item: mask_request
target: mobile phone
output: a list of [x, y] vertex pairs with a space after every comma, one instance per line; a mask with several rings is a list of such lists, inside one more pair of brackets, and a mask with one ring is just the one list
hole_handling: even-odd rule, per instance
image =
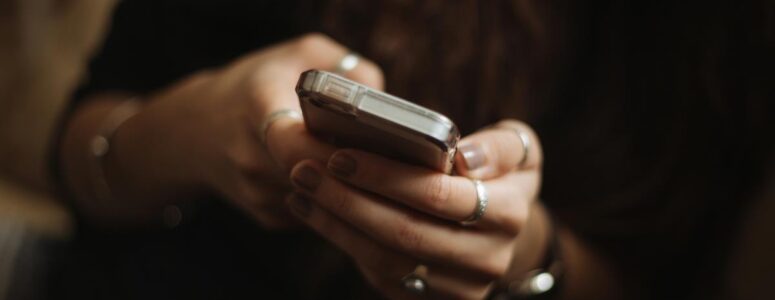
[[357, 148], [409, 163], [425, 166], [446, 173], [451, 173], [457, 145], [460, 135], [457, 125], [441, 114], [399, 98], [355, 82], [333, 73], [317, 70], [310, 70], [302, 73], [296, 87], [306, 127], [312, 133], [337, 146]]

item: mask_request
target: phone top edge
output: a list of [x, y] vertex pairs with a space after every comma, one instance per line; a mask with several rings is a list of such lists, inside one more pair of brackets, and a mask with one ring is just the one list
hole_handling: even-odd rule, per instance
[[312, 91], [316, 89], [313, 88], [315, 82], [319, 82], [318, 77], [324, 74], [314, 69], [305, 71], [300, 74], [300, 79], [297, 84], [296, 89], [297, 93], [308, 91]]
[[[402, 99], [374, 89], [369, 88], [339, 75], [324, 71], [312, 69], [302, 73], [296, 88], [297, 93], [316, 93], [335, 101], [348, 113], [355, 115], [365, 113], [401, 127], [415, 130], [428, 137], [433, 139], [442, 146], [449, 148], [454, 148], [460, 136], [457, 126], [447, 117], [439, 113]], [[408, 113], [416, 117], [429, 119], [434, 122], [424, 122], [419, 119], [406, 117], [404, 113]]]

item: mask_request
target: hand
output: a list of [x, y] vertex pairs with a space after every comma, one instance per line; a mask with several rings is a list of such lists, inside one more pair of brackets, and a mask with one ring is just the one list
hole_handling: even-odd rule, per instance
[[[304, 160], [294, 167], [290, 177], [299, 190], [288, 200], [295, 213], [311, 227], [350, 255], [371, 284], [390, 298], [401, 299], [412, 298], [412, 294], [402, 288], [401, 279], [421, 264], [427, 266], [428, 292], [435, 296], [481, 300], [487, 294], [494, 281], [521, 274], [537, 265], [545, 245], [540, 214], [532, 214], [534, 201], [540, 185], [542, 153], [537, 137], [529, 127], [516, 121], [505, 121], [496, 126], [476, 133], [462, 140], [456, 166], [458, 173], [482, 179], [489, 195], [489, 204], [483, 218], [473, 226], [465, 227], [458, 223], [471, 215], [476, 205], [476, 189], [469, 178], [442, 174], [424, 168], [406, 164], [357, 150], [339, 150], [324, 165], [317, 160]], [[527, 160], [519, 165], [525, 151], [520, 137], [509, 126], [528, 134], [531, 143]]]
[[[266, 134], [266, 148], [257, 139], [258, 126], [268, 114], [281, 109], [299, 109], [298, 98], [293, 90], [301, 72], [310, 69], [332, 69], [349, 51], [326, 36], [312, 34], [243, 56], [222, 69], [197, 73], [153, 96], [142, 112], [127, 122], [116, 135], [115, 140], [122, 177], [135, 180], [127, 190], [137, 190], [163, 182], [165, 188], [187, 189], [191, 186], [203, 186], [218, 192], [252, 215], [266, 227], [284, 226], [288, 219], [282, 199], [288, 191], [287, 173], [290, 167], [303, 159], [326, 161], [335, 149], [311, 136], [300, 121], [288, 118], [275, 121]], [[346, 74], [349, 78], [377, 88], [382, 88], [382, 73], [374, 63], [363, 59], [356, 68]]]

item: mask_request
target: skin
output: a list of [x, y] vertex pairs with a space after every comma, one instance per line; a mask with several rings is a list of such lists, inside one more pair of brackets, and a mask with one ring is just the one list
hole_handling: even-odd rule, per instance
[[[465, 163], [456, 164], [459, 174], [475, 174], [483, 181], [489, 196], [489, 204], [483, 218], [472, 227], [463, 227], [457, 222], [466, 219], [474, 211], [476, 195], [474, 185], [467, 177], [447, 175], [361, 151], [349, 149], [337, 151], [329, 161], [328, 167], [316, 160], [305, 160], [296, 165], [290, 176], [299, 190], [289, 200], [297, 213], [314, 229], [350, 254], [371, 283], [393, 298], [404, 298], [412, 296], [395, 283], [421, 263], [429, 265], [428, 284], [437, 296], [470, 299], [481, 299], [485, 296], [494, 281], [508, 277], [516, 278], [538, 264], [545, 245], [545, 221], [537, 211], [541, 207], [534, 201], [540, 182], [540, 146], [536, 137], [526, 125], [515, 121], [503, 121], [494, 128], [481, 131], [464, 139], [461, 146], [474, 145], [484, 152], [488, 163], [475, 170], [465, 170]], [[520, 168], [516, 167], [523, 154], [522, 144], [512, 130], [500, 128], [510, 126], [530, 133], [534, 144], [527, 162]], [[332, 161], [343, 155], [355, 161], [356, 169], [348, 175], [330, 171]], [[529, 224], [537, 234], [520, 235], [532, 214], [534, 220]], [[320, 181], [314, 184], [304, 183], [304, 175], [316, 173]], [[512, 264], [514, 252], [521, 252], [520, 260]]]
[[[326, 160], [335, 149], [317, 140], [307, 133], [303, 124], [286, 119], [276, 121], [267, 133], [267, 148], [257, 140], [257, 128], [266, 115], [281, 108], [299, 109], [297, 97], [293, 89], [300, 73], [309, 69], [330, 69], [347, 53], [346, 49], [324, 36], [313, 34], [246, 55], [221, 69], [200, 72], [154, 94], [148, 95], [142, 111], [122, 124], [112, 137], [111, 150], [102, 168], [113, 193], [111, 201], [95, 199], [91, 172], [93, 159], [86, 150], [91, 138], [97, 134], [104, 119], [110, 111], [131, 96], [123, 94], [102, 93], [86, 99], [68, 122], [61, 153], [63, 175], [79, 206], [93, 222], [106, 226], [130, 227], [156, 222], [170, 199], [191, 198], [208, 191], [221, 194], [235, 205], [247, 211], [261, 224], [270, 228], [288, 226], [287, 210], [282, 202], [283, 194], [288, 192], [287, 171], [302, 159]], [[376, 65], [365, 59], [347, 75], [352, 79], [378, 88], [382, 87], [382, 76]]]
[[[147, 97], [144, 108], [116, 131], [102, 169], [113, 193], [112, 199], [96, 199], [92, 171], [94, 161], [86, 149], [110, 111], [132, 96], [120, 93], [103, 93], [90, 96], [68, 121], [60, 153], [64, 180], [75, 198], [76, 204], [90, 221], [104, 227], [135, 227], [158, 223], [165, 206], [170, 204], [170, 199], [190, 199], [211, 191], [222, 195], [227, 201], [249, 213], [257, 223], [271, 230], [300, 225], [287, 216], [292, 212], [304, 223], [350, 255], [374, 289], [392, 299], [414, 298], [400, 287], [399, 280], [421, 263], [428, 267], [427, 279], [433, 298], [482, 299], [495, 283], [516, 280], [540, 264], [550, 234], [546, 213], [536, 198], [540, 186], [542, 157], [539, 139], [526, 124], [508, 119], [463, 139], [460, 145], [481, 152], [485, 162], [474, 169], [464, 156], [457, 156], [457, 176], [447, 175], [352, 149], [337, 149], [310, 136], [301, 121], [288, 118], [276, 120], [266, 134], [266, 147], [258, 141], [256, 129], [267, 114], [280, 109], [298, 109], [298, 99], [293, 89], [300, 73], [308, 69], [332, 69], [348, 50], [323, 35], [312, 34], [246, 55], [221, 69], [199, 72]], [[567, 272], [563, 298], [594, 299], [617, 298], [611, 287], [617, 286], [613, 269], [569, 230], [558, 230]], [[482, 221], [466, 228], [457, 223], [473, 213], [476, 198], [474, 186], [468, 178], [481, 178], [489, 193], [489, 205]], [[378, 89], [384, 85], [380, 69], [365, 58], [345, 76]], [[333, 160], [347, 156], [356, 163], [353, 173], [332, 172]], [[525, 152], [518, 137], [510, 127], [529, 134], [532, 144], [526, 164], [518, 165]]]

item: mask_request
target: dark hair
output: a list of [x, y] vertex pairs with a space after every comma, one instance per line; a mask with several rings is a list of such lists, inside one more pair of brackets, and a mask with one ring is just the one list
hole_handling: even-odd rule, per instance
[[[339, 0], [324, 6], [321, 23], [326, 32], [384, 67], [388, 91], [447, 113], [466, 133], [504, 117], [516, 117], [531, 122], [543, 140], [546, 160], [542, 198], [560, 220], [615, 258], [631, 277], [638, 275], [656, 298], [677, 288], [676, 277], [696, 278], [700, 274], [722, 274], [720, 264], [702, 264], [725, 254], [736, 216], [756, 186], [762, 184], [765, 163], [772, 158], [772, 116], [773, 82], [771, 77], [775, 37], [773, 1], [754, 0], [720, 3], [584, 1], [423, 1], [388, 1], [370, 2]], [[682, 288], [687, 296], [695, 291]]]
[[[459, 1], [451, 5], [443, 1], [379, 1], [378, 4], [341, 0], [333, 1], [323, 8], [322, 23], [323, 29], [340, 41], [373, 59], [384, 69], [388, 91], [440, 111], [452, 117], [464, 131], [471, 131], [499, 117], [498, 112], [508, 111], [511, 117], [528, 115], [522, 105], [517, 105], [527, 96], [526, 75], [534, 73], [533, 66], [539, 65], [534, 39], [541, 38], [537, 22], [532, 14], [523, 11], [532, 7], [512, 1], [496, 1], [485, 4], [474, 1]], [[498, 105], [509, 105], [506, 110]], [[506, 99], [514, 101], [500, 101]]]

